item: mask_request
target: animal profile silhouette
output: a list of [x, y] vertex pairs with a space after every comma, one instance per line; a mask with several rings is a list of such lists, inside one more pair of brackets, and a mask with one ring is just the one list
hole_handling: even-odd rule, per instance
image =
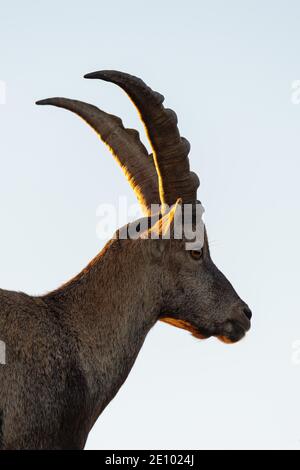
[[[67, 109], [81, 117], [91, 126], [110, 149], [123, 170], [136, 195], [145, 215], [141, 222], [147, 221], [148, 227], [135, 237], [122, 237], [120, 229], [90, 264], [74, 278], [59, 288], [45, 295], [33, 297], [23, 293], [0, 290], [0, 335], [6, 346], [6, 364], [0, 366], [0, 448], [5, 449], [83, 449], [88, 435], [99, 415], [114, 397], [127, 377], [150, 329], [160, 320], [185, 329], [201, 339], [215, 336], [228, 343], [240, 340], [250, 328], [251, 311], [211, 259], [206, 229], [202, 245], [186, 250], [187, 239], [175, 237], [174, 224], [177, 216], [183, 217], [187, 206], [192, 206], [192, 224], [196, 234], [198, 221], [194, 214], [201, 203], [196, 199], [200, 179], [189, 169], [189, 142], [179, 134], [176, 114], [163, 106], [163, 96], [149, 88], [141, 79], [118, 71], [101, 71], [86, 75], [87, 79], [99, 79], [114, 83], [123, 89], [135, 105], [143, 122], [153, 151], [150, 155], [140, 140], [138, 132], [124, 127], [120, 119], [84, 102], [63, 98], [52, 98], [36, 102], [40, 105], [51, 105]], [[162, 208], [155, 223], [152, 223], [152, 205], [158, 205]], [[166, 223], [170, 229], [170, 238], [162, 237]], [[149, 236], [155, 231], [156, 237]]]

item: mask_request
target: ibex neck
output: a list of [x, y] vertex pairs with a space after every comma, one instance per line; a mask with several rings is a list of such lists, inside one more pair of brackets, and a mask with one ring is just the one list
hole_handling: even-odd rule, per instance
[[46, 299], [54, 303], [64, 316], [66, 325], [75, 336], [78, 349], [79, 366], [82, 370], [87, 384], [91, 426], [101, 412], [114, 396], [128, 375], [147, 334], [158, 318], [162, 302], [162, 298], [159, 280], [152, 276], [150, 266], [146, 267], [140, 240], [133, 242], [129, 240], [116, 240], [109, 243], [105, 248], [80, 275], [58, 290], [48, 295]]

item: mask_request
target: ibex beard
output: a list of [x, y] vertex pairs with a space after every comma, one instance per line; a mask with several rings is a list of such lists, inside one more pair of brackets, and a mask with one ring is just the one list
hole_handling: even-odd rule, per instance
[[[116, 394], [128, 375], [150, 329], [160, 320], [189, 331], [198, 338], [217, 337], [226, 342], [235, 342], [241, 339], [250, 328], [251, 311], [211, 259], [206, 229], [192, 217], [193, 232], [201, 234], [202, 243], [191, 243], [191, 239], [177, 236], [175, 221], [186, 212], [186, 205], [192, 206], [192, 214], [197, 213], [199, 179], [190, 169], [188, 156], [190, 148], [188, 141], [179, 135], [176, 113], [163, 107], [163, 96], [153, 91], [139, 78], [117, 71], [103, 71], [87, 75], [86, 78], [99, 79], [117, 84], [127, 93], [138, 109], [154, 153], [149, 155], [135, 130], [125, 129], [120, 119], [89, 104], [64, 98], [53, 98], [38, 102], [68, 109], [83, 118], [97, 133], [112, 152], [128, 179], [148, 220], [152, 218], [151, 205], [162, 205], [157, 221], [133, 238], [121, 237], [125, 229], [120, 229], [99, 255], [77, 276], [53, 292], [37, 297], [15, 292], [0, 290], [0, 338], [6, 343], [6, 365], [0, 367], [0, 449], [84, 449], [88, 434], [100, 414]], [[165, 238], [166, 229], [171, 234]]]

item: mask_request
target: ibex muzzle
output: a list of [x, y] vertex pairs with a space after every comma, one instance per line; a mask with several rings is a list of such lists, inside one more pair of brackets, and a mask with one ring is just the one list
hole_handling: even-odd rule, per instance
[[[6, 343], [7, 364], [0, 367], [0, 447], [4, 449], [83, 449], [90, 430], [98, 417], [117, 392], [129, 373], [147, 334], [158, 319], [183, 328], [200, 338], [215, 336], [226, 342], [235, 342], [241, 339], [250, 328], [251, 311], [239, 297], [229, 282], [211, 261], [206, 230], [196, 217], [200, 204], [197, 199], [198, 177], [190, 171], [188, 154], [190, 149], [188, 141], [179, 135], [176, 113], [163, 107], [163, 96], [153, 91], [138, 78], [118, 71], [103, 71], [87, 75], [86, 78], [105, 80], [119, 85], [129, 96], [137, 108], [144, 124], [153, 152], [150, 156], [135, 130], [124, 128], [121, 120], [87, 103], [63, 98], [52, 98], [38, 102], [68, 109], [83, 118], [97, 133], [109, 148], [124, 171], [146, 215], [138, 224], [148, 223], [135, 237], [124, 237], [124, 228], [120, 229], [99, 255], [77, 276], [58, 289], [44, 296], [32, 297], [25, 294], [0, 290], [0, 339]], [[187, 215], [191, 208], [191, 232], [195, 234], [195, 243], [184, 233], [179, 238], [175, 222]], [[153, 210], [153, 205], [162, 207], [158, 213]], [[164, 237], [167, 230], [170, 236]]]

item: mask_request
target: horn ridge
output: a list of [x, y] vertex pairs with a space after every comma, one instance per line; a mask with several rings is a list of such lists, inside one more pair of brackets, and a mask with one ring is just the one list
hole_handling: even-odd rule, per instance
[[190, 150], [190, 146], [187, 140], [181, 136], [177, 125], [178, 121], [176, 113], [172, 110], [168, 109], [163, 106], [164, 100], [164, 96], [153, 90], [148, 86], [139, 78], [123, 72], [111, 70], [105, 70], [97, 72], [90, 73], [84, 76], [89, 79], [99, 79], [116, 84], [124, 90], [133, 102], [137, 109], [144, 124], [149, 141], [153, 150], [153, 155], [159, 181], [159, 189], [161, 202], [173, 205], [180, 197], [183, 203], [196, 203], [197, 199], [197, 190], [199, 186], [199, 180], [197, 176], [190, 171], [188, 154]]

